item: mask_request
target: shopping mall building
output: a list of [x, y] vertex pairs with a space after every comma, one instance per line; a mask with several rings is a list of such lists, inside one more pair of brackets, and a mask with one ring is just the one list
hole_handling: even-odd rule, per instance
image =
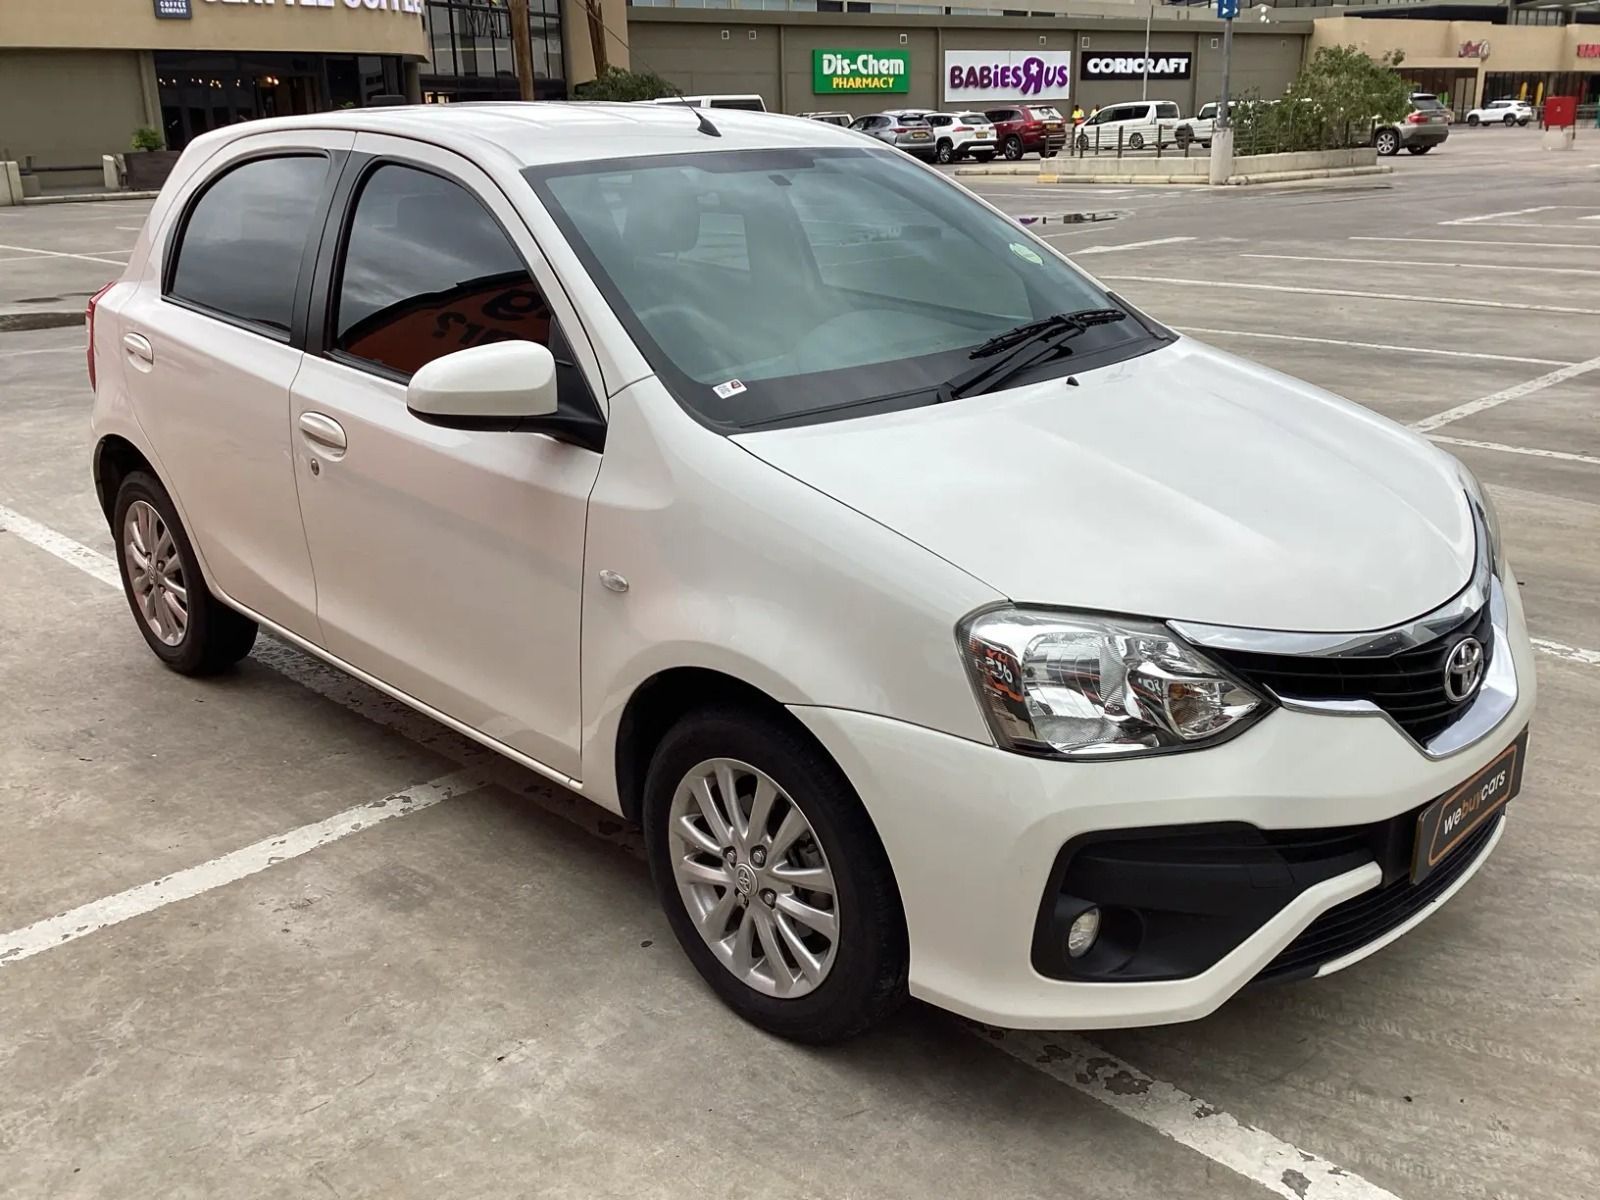
[[[1146, 5], [1145, 0], [1026, 0], [1027, 8], [987, 7], [1003, 0], [599, 0], [529, 0], [536, 95], [557, 100], [594, 75], [593, 41], [600, 36], [609, 63], [656, 72], [687, 93], [756, 93], [775, 110], [867, 112], [889, 107], [977, 107], [1020, 98], [1091, 108], [1148, 94], [1191, 112], [1220, 92], [1223, 26], [1203, 3]], [[0, 0], [0, 160], [17, 161], [39, 190], [98, 182], [102, 155], [126, 151], [136, 128], [152, 126], [174, 150], [208, 129], [255, 118], [389, 102], [450, 102], [516, 98], [510, 13], [504, 0]], [[1495, 98], [1572, 94], [1592, 104], [1600, 89], [1600, 0], [1344, 0], [1279, 0], [1257, 7], [1246, 0], [1234, 32], [1233, 91], [1279, 96], [1317, 45], [1356, 44], [1374, 53], [1404, 50], [1403, 74], [1419, 88], [1447, 95], [1457, 111]], [[858, 77], [822, 67], [843, 62], [889, 65]], [[1032, 77], [1051, 85], [1029, 92]]]

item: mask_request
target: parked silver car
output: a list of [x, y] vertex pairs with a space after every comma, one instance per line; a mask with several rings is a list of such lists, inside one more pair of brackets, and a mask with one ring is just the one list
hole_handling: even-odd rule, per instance
[[936, 153], [936, 144], [931, 127], [925, 118], [904, 114], [878, 113], [860, 117], [851, 123], [850, 128], [865, 133], [922, 159], [932, 159]]
[[1375, 129], [1373, 142], [1379, 156], [1393, 156], [1403, 147], [1410, 153], [1416, 155], [1425, 154], [1448, 138], [1451, 113], [1432, 93], [1413, 93], [1410, 98], [1410, 110], [1400, 121], [1379, 123]]

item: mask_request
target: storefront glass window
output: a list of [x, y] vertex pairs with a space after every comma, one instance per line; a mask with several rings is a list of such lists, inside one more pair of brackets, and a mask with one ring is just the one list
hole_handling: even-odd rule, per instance
[[[511, 33], [511, 17], [504, 0], [428, 0], [427, 19], [433, 59], [421, 83], [428, 99], [439, 101], [452, 100], [514, 99], [518, 96]], [[530, 0], [530, 21], [536, 94], [540, 98], [563, 98], [565, 91], [559, 0]]]

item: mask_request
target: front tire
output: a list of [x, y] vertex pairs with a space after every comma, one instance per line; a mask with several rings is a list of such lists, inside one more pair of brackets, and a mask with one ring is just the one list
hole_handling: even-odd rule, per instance
[[844, 774], [816, 744], [792, 726], [733, 707], [714, 707], [686, 716], [667, 734], [653, 756], [646, 779], [643, 811], [644, 833], [653, 881], [673, 932], [689, 958], [718, 996], [745, 1020], [778, 1036], [810, 1044], [852, 1038], [885, 1018], [905, 999], [908, 956], [905, 926], [891, 867], [874, 829]]
[[1023, 157], [1024, 151], [1021, 140], [1014, 135], [1006, 139], [1002, 146], [1002, 153], [1007, 161], [1018, 161]]
[[170, 668], [182, 674], [200, 676], [225, 671], [249, 653], [258, 632], [256, 623], [221, 604], [207, 589], [192, 546], [163, 485], [150, 474], [134, 470], [121, 482], [114, 507], [113, 530], [118, 542], [118, 564], [126, 596], [140, 630], [151, 650]]
[[951, 142], [946, 139], [941, 139], [937, 145], [935, 157], [940, 164], [948, 164], [954, 161], [957, 156]]

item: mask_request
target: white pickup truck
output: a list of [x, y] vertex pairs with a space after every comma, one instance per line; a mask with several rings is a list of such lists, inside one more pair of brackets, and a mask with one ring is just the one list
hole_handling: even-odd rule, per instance
[[[1175, 131], [1175, 140], [1180, 148], [1196, 140], [1209, 149], [1211, 145], [1216, 117], [1219, 107], [1219, 103], [1214, 101], [1202, 105], [1195, 117], [1181, 121]], [[1231, 101], [1228, 109], [1231, 114], [1236, 104]]]

